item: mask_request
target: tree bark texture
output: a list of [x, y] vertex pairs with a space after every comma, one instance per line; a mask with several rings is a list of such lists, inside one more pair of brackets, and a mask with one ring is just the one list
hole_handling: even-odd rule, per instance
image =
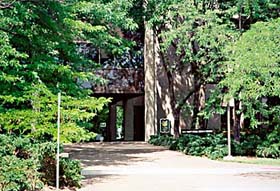
[[240, 136], [241, 124], [240, 126], [241, 120], [241, 112], [238, 112], [238, 111], [240, 108], [240, 102], [239, 100], [235, 100], [235, 103], [233, 109], [233, 113], [232, 111], [233, 115], [232, 117], [233, 119], [233, 130], [234, 140], [238, 142], [240, 142]]

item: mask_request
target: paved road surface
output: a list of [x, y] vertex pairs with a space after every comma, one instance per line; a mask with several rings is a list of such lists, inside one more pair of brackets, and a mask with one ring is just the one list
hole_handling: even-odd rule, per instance
[[71, 157], [81, 160], [83, 168], [82, 174], [86, 177], [83, 181], [83, 187], [78, 191], [280, 191], [280, 167], [241, 164], [235, 163], [214, 161], [204, 158], [187, 156], [179, 152], [166, 150], [164, 147], [157, 147], [141, 142], [120, 142], [118, 143], [97, 143], [68, 145], [65, 150], [70, 153]]

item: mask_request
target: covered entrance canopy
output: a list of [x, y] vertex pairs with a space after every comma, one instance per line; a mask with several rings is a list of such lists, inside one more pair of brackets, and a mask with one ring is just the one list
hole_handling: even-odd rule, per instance
[[[113, 68], [115, 69], [101, 69], [96, 72], [97, 74], [107, 81], [106, 85], [93, 85], [94, 97], [111, 97], [112, 101], [109, 106], [109, 115], [108, 120], [106, 124], [106, 135], [105, 137], [107, 141], [116, 141], [122, 133], [122, 140], [129, 141], [144, 141], [145, 137], [144, 112], [144, 78], [143, 69], [135, 69], [123, 68], [119, 69]], [[122, 132], [119, 132], [117, 128], [117, 107], [121, 107], [123, 109], [123, 113]]]

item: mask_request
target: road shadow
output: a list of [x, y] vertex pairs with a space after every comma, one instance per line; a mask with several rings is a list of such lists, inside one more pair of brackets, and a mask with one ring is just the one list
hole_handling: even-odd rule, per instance
[[95, 143], [73, 144], [64, 146], [64, 151], [69, 153], [71, 158], [75, 159], [80, 160], [83, 168], [91, 166], [110, 166], [129, 165], [136, 162], [147, 162], [152, 161], [148, 158], [143, 156], [143, 154], [149, 154], [159, 152], [165, 150], [165, 148], [152, 146], [146, 143], [138, 142], [111, 142], [107, 143]]
[[280, 172], [253, 172], [251, 173], [243, 173], [239, 174], [239, 176], [247, 178], [248, 177], [253, 177], [257, 178], [261, 180], [267, 179], [268, 180], [280, 180]]
[[[153, 146], [143, 142], [109, 142], [99, 143], [95, 142], [93, 143], [72, 144], [64, 145], [64, 152], [68, 152], [70, 154], [70, 158], [79, 160], [83, 168], [91, 167], [98, 168], [98, 166], [107, 167], [119, 166], [123, 167], [134, 164], [144, 162], [151, 162], [156, 159], [149, 157], [145, 154], [154, 154], [162, 151], [166, 148]], [[99, 174], [95, 175], [87, 175], [83, 177], [82, 183], [82, 187], [96, 183], [107, 181], [113, 178], [118, 178], [118, 176], [110, 175], [102, 175]]]

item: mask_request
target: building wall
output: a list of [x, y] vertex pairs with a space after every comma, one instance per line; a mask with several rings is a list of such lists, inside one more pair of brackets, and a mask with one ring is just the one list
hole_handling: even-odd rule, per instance
[[132, 141], [134, 137], [134, 132], [133, 123], [134, 119], [133, 118], [134, 114], [133, 107], [133, 99], [129, 99], [129, 100], [124, 101], [124, 140], [127, 141]]
[[152, 30], [148, 27], [146, 25], [145, 30], [144, 52], [144, 60], [145, 92], [145, 98], [144, 96], [145, 104], [145, 141], [148, 141], [150, 136], [156, 134], [157, 132], [156, 110], [157, 110], [156, 90], [155, 75], [156, 68], [155, 60], [156, 62], [155, 55], [154, 38], [154, 34]]
[[[171, 127], [174, 127], [174, 118], [172, 109], [171, 104], [171, 100], [170, 93], [168, 87], [169, 86], [168, 79], [166, 74], [166, 70], [163, 66], [162, 60], [164, 59], [160, 57], [159, 50], [159, 45], [158, 40], [151, 29], [146, 26], [145, 39], [144, 59], [145, 77], [145, 115], [146, 135], [145, 140], [147, 141], [151, 135], [157, 134], [159, 129], [159, 125], [158, 121], [162, 118], [168, 118], [171, 122]], [[194, 78], [190, 71], [190, 66], [184, 66], [179, 69], [176, 75], [174, 84], [175, 84], [176, 99], [179, 100], [181, 99], [193, 89], [194, 82]], [[180, 129], [187, 129], [191, 128], [193, 111], [189, 110], [182, 110], [180, 120]], [[208, 128], [218, 128], [220, 125], [220, 115], [215, 115], [214, 117], [208, 120]], [[170, 48], [168, 51], [167, 58], [163, 58], [167, 59], [177, 62], [176, 54], [174, 49]], [[193, 104], [194, 99], [192, 97], [187, 101], [191, 104]], [[206, 91], [206, 96], [207, 98], [211, 91]], [[212, 87], [207, 86], [206, 89], [211, 89]], [[170, 132], [173, 133], [173, 128]]]
[[136, 106], [140, 106], [144, 105], [144, 98], [143, 96], [139, 96], [139, 97], [129, 99], [126, 101], [124, 101], [124, 130], [125, 128], [124, 139], [126, 141], [133, 141], [134, 139], [134, 107]]
[[[157, 67], [157, 75], [156, 82], [157, 86], [156, 87], [157, 95], [156, 100], [157, 98], [157, 119], [159, 122], [160, 118], [167, 118], [171, 121], [171, 125], [173, 128], [174, 124], [174, 120], [173, 113], [171, 105], [171, 98], [170, 96], [171, 92], [169, 92], [169, 84], [168, 79], [166, 73], [166, 69], [162, 66], [161, 62]], [[181, 72], [176, 74], [175, 77], [175, 83], [174, 81], [176, 98], [178, 100], [184, 99], [182, 98], [189, 92], [192, 87], [193, 83], [192, 77], [191, 75], [187, 75], [188, 73], [188, 68], [184, 68]], [[192, 121], [191, 114], [191, 112], [185, 112], [183, 109], [181, 114], [180, 121], [180, 128], [188, 128]], [[188, 102], [192, 102], [193, 98], [189, 98]]]

